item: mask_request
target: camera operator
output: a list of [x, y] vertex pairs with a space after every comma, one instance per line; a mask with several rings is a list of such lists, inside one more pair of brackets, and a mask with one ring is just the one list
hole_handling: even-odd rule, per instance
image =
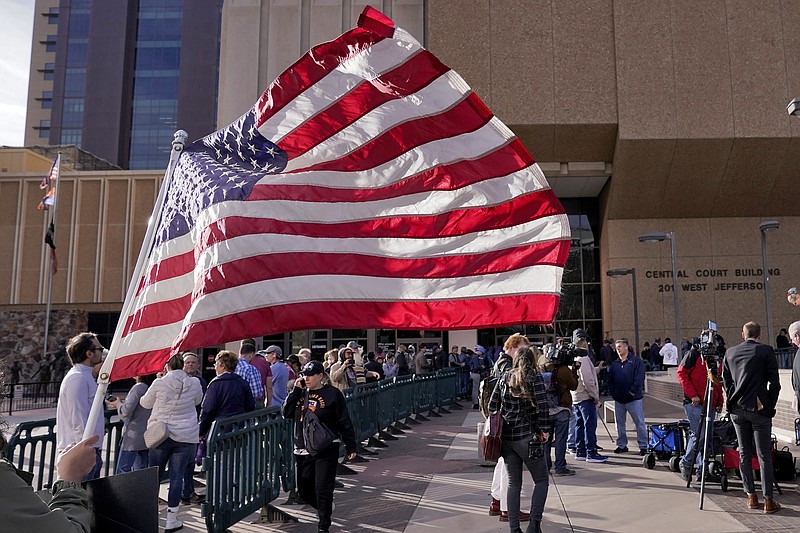
[[553, 446], [555, 450], [555, 463], [554, 476], [567, 476], [574, 475], [575, 471], [567, 468], [566, 457], [567, 440], [570, 422], [572, 415], [572, 398], [571, 391], [575, 391], [578, 386], [578, 370], [574, 363], [575, 351], [565, 348], [560, 349], [554, 347], [546, 353], [548, 362], [543, 366], [544, 376], [550, 374], [549, 378], [550, 384], [548, 395], [554, 395], [550, 409], [550, 414], [553, 425], [553, 432], [546, 453], [549, 464], [550, 460], [550, 447]]
[[598, 453], [596, 433], [597, 421], [597, 407], [600, 403], [599, 396], [599, 388], [597, 380], [597, 371], [590, 356], [586, 332], [582, 329], [576, 329], [573, 333], [573, 338], [575, 361], [575, 366], [578, 371], [578, 384], [576, 390], [571, 392], [573, 408], [576, 417], [575, 440], [575, 460], [596, 463], [606, 462], [608, 458]]
[[680, 466], [682, 475], [687, 482], [691, 478], [693, 465], [690, 463], [692, 454], [696, 453], [695, 463], [698, 468], [698, 477], [700, 475], [703, 462], [702, 450], [705, 439], [711, 438], [716, 413], [721, 411], [722, 405], [722, 388], [719, 382], [713, 383], [712, 398], [711, 402], [712, 408], [707, 421], [705, 436], [701, 435], [704, 414], [707, 410], [704, 405], [706, 385], [708, 378], [708, 370], [706, 359], [715, 367], [714, 371], [716, 376], [720, 375], [721, 365], [716, 357], [716, 353], [703, 357], [698, 347], [701, 339], [695, 338], [692, 346], [685, 354], [679, 366], [677, 373], [678, 380], [684, 392], [683, 408], [690, 425], [689, 434], [685, 454], [681, 459]]

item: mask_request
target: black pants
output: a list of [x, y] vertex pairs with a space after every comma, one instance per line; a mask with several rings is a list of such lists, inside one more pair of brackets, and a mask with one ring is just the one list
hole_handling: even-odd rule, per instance
[[335, 442], [314, 457], [307, 455], [296, 455], [298, 492], [302, 499], [318, 511], [319, 529], [327, 531], [330, 527], [335, 479], [339, 448], [339, 443]]

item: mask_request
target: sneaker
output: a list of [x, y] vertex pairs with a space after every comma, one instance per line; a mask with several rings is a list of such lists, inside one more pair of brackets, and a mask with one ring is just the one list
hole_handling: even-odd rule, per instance
[[628, 453], [629, 450], [627, 446], [620, 446], [615, 449], [614, 452], [616, 454]]
[[681, 465], [680, 468], [681, 476], [683, 480], [687, 482], [691, 481], [693, 470], [692, 468]]
[[641, 456], [645, 456], [648, 455], [649, 452], [648, 451], [646, 448], [641, 448], [639, 452], [640, 457]]
[[593, 454], [589, 454], [585, 460], [589, 463], [604, 463], [608, 461], [608, 457], [595, 453]]
[[553, 475], [561, 477], [566, 476], [571, 476], [576, 474], [575, 470], [567, 469], [566, 469], [562, 471], [555, 471]]
[[576, 453], [576, 448], [567, 448], [567, 452], [573, 455], [577, 454]]
[[583, 455], [578, 455], [576, 452], [575, 459], [577, 461], [585, 461], [587, 460], [587, 456]]
[[181, 503], [185, 505], [197, 504], [205, 502], [205, 495], [199, 495], [195, 493], [188, 497], [181, 497]]

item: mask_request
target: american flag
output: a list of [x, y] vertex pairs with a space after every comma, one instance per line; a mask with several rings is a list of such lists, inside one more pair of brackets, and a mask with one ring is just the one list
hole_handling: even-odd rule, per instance
[[48, 191], [37, 206], [38, 210], [49, 210], [49, 207], [54, 206], [55, 202], [55, 196], [57, 183], [60, 167], [60, 153], [53, 163], [51, 169], [48, 174], [44, 176], [40, 184], [40, 189]]
[[534, 160], [513, 133], [489, 111], [462, 78], [381, 13], [369, 7], [361, 14], [358, 27], [309, 51], [269, 86], [252, 109], [231, 125], [188, 146], [177, 164], [143, 272], [136, 275], [136, 291], [118, 340], [111, 347], [116, 356], [112, 380], [159, 370], [169, 353], [279, 332], [321, 328], [456, 329], [552, 322], [558, 306], [563, 268], [568, 254], [570, 229], [563, 209]]

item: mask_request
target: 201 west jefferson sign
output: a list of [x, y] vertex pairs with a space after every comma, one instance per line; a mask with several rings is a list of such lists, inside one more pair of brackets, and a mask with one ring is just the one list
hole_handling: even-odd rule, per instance
[[[710, 269], [700, 269], [693, 271], [677, 270], [678, 285], [682, 292], [729, 291], [760, 291], [764, 289], [763, 281], [749, 281], [747, 278], [761, 280], [763, 273], [762, 268]], [[658, 280], [672, 278], [672, 270], [646, 270], [645, 278]], [[657, 288], [658, 292], [671, 292], [673, 288], [673, 283], [659, 283]], [[772, 268], [767, 270], [769, 276], [780, 276], [780, 268]], [[699, 280], [695, 282], [688, 279], [692, 275]], [[681, 283], [681, 278], [686, 278], [687, 282]]]

